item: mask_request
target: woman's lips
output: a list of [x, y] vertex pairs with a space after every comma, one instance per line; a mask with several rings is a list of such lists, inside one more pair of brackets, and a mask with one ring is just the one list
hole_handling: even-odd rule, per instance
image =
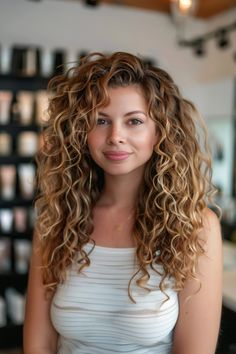
[[105, 157], [110, 160], [117, 161], [123, 160], [129, 157], [130, 153], [123, 151], [115, 152], [111, 151], [107, 151], [105, 152], [104, 153]]

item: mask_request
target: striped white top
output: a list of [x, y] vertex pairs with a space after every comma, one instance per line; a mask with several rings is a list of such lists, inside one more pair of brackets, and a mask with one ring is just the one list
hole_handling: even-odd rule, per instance
[[[57, 354], [109, 354], [113, 353], [158, 354], [170, 354], [172, 346], [172, 334], [178, 315], [178, 295], [171, 287], [171, 281], [166, 292], [170, 298], [165, 303], [166, 297], [160, 290], [148, 292], [136, 285], [134, 280], [131, 288], [136, 304], [132, 303], [128, 295], [128, 283], [137, 266], [135, 254], [135, 248], [112, 248], [95, 246], [90, 255], [91, 264], [83, 270], [83, 274], [78, 274], [74, 264], [68, 271], [68, 276], [66, 282], [58, 287], [53, 299], [51, 307], [51, 316], [52, 322], [59, 335], [59, 345]], [[160, 276], [149, 268], [150, 278], [147, 284], [150, 288], [160, 283]], [[93, 245], [88, 244], [84, 247], [87, 252], [91, 251]]]

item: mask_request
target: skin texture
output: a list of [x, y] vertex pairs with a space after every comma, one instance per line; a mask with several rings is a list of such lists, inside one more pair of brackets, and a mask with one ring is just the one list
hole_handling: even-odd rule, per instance
[[[147, 105], [139, 86], [128, 86], [130, 87], [110, 88], [108, 91], [110, 99], [109, 106], [100, 107], [96, 126], [88, 135], [88, 144], [91, 156], [96, 163], [104, 170], [105, 174], [116, 176], [121, 175], [131, 176], [133, 174], [142, 176], [143, 171], [145, 164], [150, 158], [153, 152], [153, 148], [157, 140], [155, 129], [155, 124], [147, 114]], [[112, 155], [118, 152], [124, 152], [124, 155]]]
[[[141, 90], [135, 86], [130, 87], [109, 89], [110, 103], [106, 106], [100, 108], [97, 123], [93, 130], [88, 134], [88, 144], [91, 156], [98, 165], [104, 170], [105, 186], [93, 211], [94, 230], [91, 237], [98, 245], [108, 247], [131, 247], [135, 244], [132, 238], [133, 215], [134, 205], [143, 175], [145, 164], [150, 158], [153, 152], [153, 147], [158, 139], [154, 123], [146, 114], [147, 106]], [[193, 280], [187, 282], [184, 288], [179, 294], [179, 301], [180, 311], [174, 334], [173, 354], [214, 354], [220, 324], [222, 255], [221, 234], [219, 220], [210, 209], [206, 208], [203, 212], [204, 227], [199, 234], [199, 238], [205, 242], [205, 255], [200, 257], [197, 272], [198, 282]], [[57, 340], [57, 335], [51, 323], [49, 314], [52, 296], [46, 299], [45, 297], [40, 268], [41, 258], [38, 248], [37, 236], [35, 234], [30, 271], [26, 310], [26, 317], [24, 329], [24, 354], [56, 354]], [[112, 152], [126, 152], [128, 156], [116, 155]], [[199, 291], [199, 282], [201, 286]]]

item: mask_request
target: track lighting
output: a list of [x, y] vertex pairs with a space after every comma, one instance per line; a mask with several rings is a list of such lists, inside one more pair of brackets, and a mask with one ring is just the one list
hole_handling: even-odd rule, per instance
[[197, 39], [193, 45], [195, 55], [198, 56], [204, 56], [205, 54], [204, 44], [204, 40], [200, 38], [198, 39]]
[[171, 0], [171, 9], [172, 13], [175, 17], [177, 15], [184, 16], [192, 16], [196, 11], [198, 3], [198, 0]]
[[221, 49], [227, 48], [230, 44], [229, 35], [230, 32], [236, 29], [236, 22], [234, 22], [234, 23], [218, 29], [214, 31], [209, 32], [204, 35], [200, 37], [195, 38], [186, 40], [184, 39], [179, 40], [178, 44], [181, 46], [185, 47], [189, 47], [193, 48], [195, 55], [200, 56], [204, 56], [205, 52], [204, 48], [207, 41], [213, 38], [215, 38], [217, 42], [217, 46]]
[[99, 2], [98, 0], [86, 0], [84, 1], [85, 5], [96, 7], [94, 6], [96, 6], [100, 3]]
[[223, 49], [228, 47], [230, 43], [228, 36], [228, 33], [226, 29], [224, 28], [222, 29], [221, 29], [216, 33], [217, 43], [218, 47]]

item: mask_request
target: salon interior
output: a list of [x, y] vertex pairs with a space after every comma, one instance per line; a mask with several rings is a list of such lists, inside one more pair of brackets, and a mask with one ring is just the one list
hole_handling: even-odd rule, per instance
[[207, 126], [213, 166], [212, 179], [218, 191], [216, 201], [222, 209], [222, 216], [221, 220], [224, 258], [223, 275], [223, 298], [221, 328], [216, 354], [236, 354], [236, 142], [236, 0], [230, 0], [41, 0], [1, 0], [0, 5], [0, 354], [22, 354], [22, 331], [29, 260], [31, 252], [31, 241], [35, 218], [35, 212], [33, 208], [35, 165], [34, 156], [41, 143], [41, 134], [43, 125], [47, 119], [46, 109], [48, 100], [47, 83], [51, 77], [66, 70], [81, 58], [84, 54], [94, 51], [102, 52], [125, 51], [140, 55], [148, 62], [166, 69], [176, 82], [184, 96], [194, 102], [205, 121]]

